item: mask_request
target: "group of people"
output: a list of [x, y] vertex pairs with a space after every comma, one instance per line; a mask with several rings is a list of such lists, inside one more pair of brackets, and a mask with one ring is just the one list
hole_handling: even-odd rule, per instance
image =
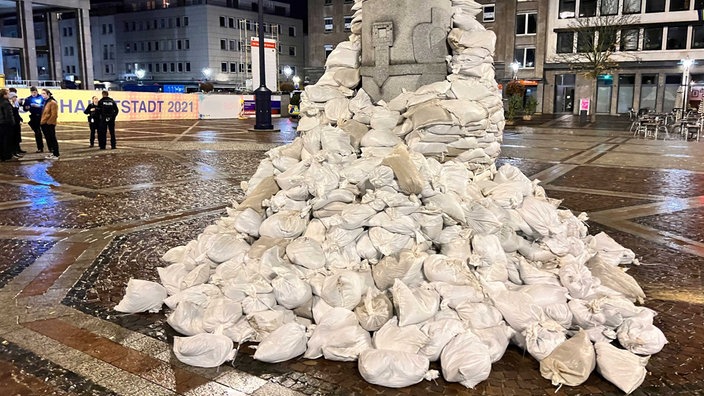
[[[56, 135], [56, 127], [58, 116], [58, 104], [49, 89], [42, 89], [40, 94], [36, 87], [30, 87], [30, 96], [24, 99], [19, 99], [15, 88], [0, 88], [0, 160], [4, 161], [22, 157], [26, 152], [20, 148], [21, 136], [21, 125], [24, 121], [20, 114], [20, 109], [29, 114], [29, 120], [28, 124], [34, 133], [38, 153], [44, 153], [44, 138], [48, 151], [51, 153], [44, 158], [49, 159], [58, 159], [60, 155], [58, 141]], [[112, 150], [116, 148], [115, 125], [115, 119], [119, 111], [116, 102], [110, 97], [108, 91], [103, 91], [100, 101], [95, 95], [84, 112], [88, 117], [90, 132], [90, 147], [94, 147], [96, 132], [100, 149], [106, 149], [107, 143], [107, 131], [110, 131], [110, 142]]]

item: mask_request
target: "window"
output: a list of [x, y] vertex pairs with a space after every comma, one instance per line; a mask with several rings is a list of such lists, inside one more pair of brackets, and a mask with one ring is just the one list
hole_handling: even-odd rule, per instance
[[253, 64], [249, 63], [247, 65], [247, 72], [250, 73], [252, 72], [252, 65]]
[[238, 41], [238, 51], [241, 51], [239, 52], [243, 51], [243, 43], [242, 41]]
[[68, 46], [69, 52], [69, 56], [74, 56], [74, 47], [70, 46], [69, 48]]
[[222, 63], [221, 64], [221, 72], [227, 72], [228, 68], [228, 64], [224, 62]]
[[288, 28], [288, 33], [289, 37], [296, 37], [296, 28], [292, 26]]
[[704, 0], [694, 0], [694, 8], [695, 10], [704, 9]]
[[482, 16], [483, 18], [483, 22], [494, 22], [495, 20], [495, 7], [494, 3], [489, 5], [484, 5], [483, 8]]
[[333, 45], [329, 44], [325, 44], [327, 45], [324, 45], [325, 57], [326, 60], [330, 54], [333, 50]]
[[163, 69], [162, 67], [163, 72], [167, 72], [168, 71], [167, 68], [167, 63], [163, 63]]
[[226, 27], [226, 17], [222, 16], [220, 16], [219, 19], [219, 26], [222, 27]]
[[618, 12], [618, 1], [612, 0], [602, 0], [600, 6], [600, 15], [616, 15]]
[[663, 32], [662, 28], [646, 28], [643, 32], [643, 50], [658, 50], [662, 49], [662, 40]]
[[[148, 42], [147, 43], [147, 51], [151, 52], [152, 50], [152, 42], [150, 41]], [[180, 46], [180, 40], [179, 42], [179, 48]]]
[[347, 32], [351, 31], [351, 25], [353, 17], [351, 16], [345, 16], [344, 19], [344, 31]]
[[190, 48], [190, 40], [188, 39], [187, 38], [184, 42], [185, 45], [184, 46], [186, 50], [189, 50]]
[[148, 72], [151, 73], [153, 72], [153, 67], [151, 63], [150, 63], [146, 66], [148, 66]]
[[178, 72], [183, 72], [183, 63], [179, 62], [178, 65]]
[[611, 51], [615, 51], [618, 43], [617, 38], [617, 31], [609, 27], [605, 27], [600, 29], [598, 37], [598, 44], [597, 48], [601, 50], [609, 49]]
[[114, 73], [113, 69], [113, 65], [111, 64], [106, 64], [105, 67], [105, 73], [108, 74], [112, 74]]
[[175, 63], [170, 63], [170, 70], [171, 72], [175, 72]]
[[159, 46], [159, 41], [155, 41], [154, 43], [154, 47], [155, 51], [159, 51], [160, 45]]
[[184, 18], [183, 16], [183, 26], [188, 26], [189, 24], [189, 17], [185, 16]]
[[103, 60], [108, 60], [108, 45], [103, 45]]
[[230, 73], [236, 73], [237, 71], [237, 63], [230, 63], [229, 65], [229, 69]]
[[102, 24], [102, 28], [101, 31], [103, 35], [107, 34], [107, 26], [106, 24]]
[[181, 19], [177, 17], [176, 19], [175, 17], [175, 21], [176, 27], [181, 27]]
[[161, 18], [160, 21], [160, 26], [161, 28], [165, 28], [166, 26], [166, 20], [163, 18]]
[[114, 44], [110, 44], [109, 47], [109, 58], [110, 60], [114, 60], [115, 56], [115, 46]]
[[125, 46], [125, 53], [129, 53], [130, 52], [130, 48], [131, 48], [129, 43], [128, 42]]
[[162, 64], [156, 63], [155, 66], [155, 71], [158, 73], [162, 72], [161, 71], [160, 65]]
[[591, 17], [596, 16], [597, 2], [596, 0], [580, 0], [579, 15], [581, 17]]
[[625, 29], [621, 33], [620, 51], [634, 51], [638, 50], [639, 34], [640, 33], [639, 29]]
[[325, 17], [324, 20], [324, 31], [327, 32], [332, 32], [333, 30], [333, 18], [331, 17]]
[[692, 39], [691, 48], [704, 48], [704, 26], [694, 26], [693, 28]]
[[186, 72], [190, 72], [191, 70], [191, 66], [190, 62], [186, 62], [185, 64]]
[[645, 12], [647, 13], [664, 12], [665, 10], [665, 0], [646, 0], [645, 8]]
[[289, 55], [292, 56], [296, 56], [296, 47], [294, 46], [290, 46], [289, 49]]
[[689, 10], [690, 8], [690, 0], [670, 0], [670, 4], [669, 11], [682, 11]]
[[559, 0], [559, 13], [558, 15], [560, 19], [573, 18], [575, 17], [576, 0]]
[[557, 35], [557, 50], [556, 48], [557, 53], [574, 53], [574, 32], [559, 32]]
[[252, 21], [248, 20], [247, 19], [245, 23], [246, 29], [247, 31], [252, 30]]
[[141, 52], [145, 52], [146, 51], [145, 48], [145, 42], [141, 41], [143, 42], [140, 42], [140, 46]]
[[125, 32], [129, 31], [129, 23], [125, 21], [123, 24], [123, 31]]
[[678, 50], [686, 48], [687, 34], [687, 26], [683, 26], [677, 27], [670, 26], [668, 29], [666, 47], [666, 49], [671, 50]]
[[238, 65], [238, 69], [240, 73], [244, 73], [245, 69], [245, 67], [244, 63], [239, 63]]
[[332, 5], [332, 0], [324, 0], [324, 5], [329, 6], [327, 5]]
[[516, 34], [519, 35], [535, 34], [537, 27], [537, 14], [533, 13], [529, 14], [518, 14], [516, 17]]
[[220, 49], [223, 50], [227, 50], [227, 40], [223, 39], [221, 39], [220, 42]]
[[594, 31], [583, 31], [577, 33], [577, 52], [581, 53], [588, 52], [592, 51], [594, 44]]
[[515, 51], [515, 60], [519, 63], [521, 68], [535, 68], [535, 48], [516, 48]]
[[233, 28], [237, 27], [235, 25], [235, 19], [233, 18], [228, 18], [228, 26], [229, 28]]

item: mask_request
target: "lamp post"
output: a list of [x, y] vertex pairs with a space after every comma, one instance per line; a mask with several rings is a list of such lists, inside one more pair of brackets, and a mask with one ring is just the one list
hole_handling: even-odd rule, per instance
[[146, 74], [145, 70], [143, 69], [139, 69], [135, 71], [135, 74], [138, 80], [138, 85], [142, 85], [142, 81], [144, 78]]
[[293, 69], [288, 65], [286, 65], [283, 69], [283, 73], [286, 77], [287, 82], [293, 73]]
[[201, 71], [206, 81], [210, 78], [212, 74], [212, 70], [208, 67], [204, 67]]
[[299, 85], [301, 80], [299, 76], [294, 76], [292, 80], [294, 84], [294, 89], [298, 90], [299, 89]]
[[263, 15], [264, 3], [262, 0], [258, 0], [258, 24], [259, 54], [260, 87], [254, 92], [255, 96], [255, 102], [256, 122], [253, 130], [273, 130], [271, 111], [271, 92], [266, 86], [265, 59], [264, 19]]
[[511, 68], [513, 72], [513, 79], [516, 80], [517, 78], [517, 74], [520, 67], [520, 63], [517, 61], [513, 61], [515, 62], [511, 63]]
[[689, 81], [690, 77], [690, 68], [695, 62], [691, 59], [688, 58], [680, 60], [683, 67], [682, 83], [683, 89], [683, 103], [682, 105], [683, 109], [682, 113], [683, 117], [684, 117], [688, 108]]

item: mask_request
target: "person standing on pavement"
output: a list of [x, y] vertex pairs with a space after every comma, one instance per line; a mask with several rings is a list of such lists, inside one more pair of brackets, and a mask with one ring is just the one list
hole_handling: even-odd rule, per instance
[[9, 142], [10, 150], [15, 158], [21, 158], [25, 152], [21, 149], [20, 145], [21, 139], [21, 125], [23, 122], [23, 120], [19, 113], [19, 106], [20, 108], [19, 99], [17, 93], [11, 91], [9, 94], [9, 99], [12, 106], [13, 115], [15, 123], [10, 138]]
[[[34, 133], [37, 149], [36, 153], [40, 153], [44, 151], [44, 147], [41, 128], [40, 126], [42, 114], [44, 106], [44, 100], [42, 96], [40, 96], [36, 87], [29, 88], [32, 95], [23, 100], [23, 110], [30, 113], [28, 124]], [[51, 151], [51, 147], [47, 148]], [[47, 140], [47, 145], [49, 144]]]
[[13, 158], [9, 144], [14, 128], [14, 124], [15, 122], [11, 104], [9, 100], [9, 91], [4, 88], [0, 90], [0, 161], [5, 161]]
[[97, 109], [100, 119], [100, 123], [98, 131], [98, 137], [99, 147], [101, 150], [106, 148], [107, 131], [109, 128], [111, 137], [110, 136], [111, 149], [116, 149], [115, 124], [115, 119], [119, 111], [115, 101], [109, 97], [109, 91], [102, 91], [102, 97], [98, 102]]
[[44, 158], [48, 159], [59, 159], [59, 148], [56, 136], [56, 127], [58, 116], [58, 105], [56, 101], [53, 97], [51, 91], [47, 89], [43, 89], [41, 94], [44, 100], [44, 107], [40, 121], [41, 129], [47, 141], [47, 146], [52, 149], [52, 153]]
[[87, 115], [90, 131], [90, 147], [94, 147], [96, 132], [99, 127], [99, 118], [98, 109], [97, 105], [99, 101], [97, 96], [93, 96], [92, 101], [87, 107], [83, 113]]

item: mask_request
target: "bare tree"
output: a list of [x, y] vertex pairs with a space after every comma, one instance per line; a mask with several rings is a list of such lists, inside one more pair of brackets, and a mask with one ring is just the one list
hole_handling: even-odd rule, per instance
[[637, 49], [638, 43], [638, 30], [635, 26], [640, 20], [639, 16], [632, 14], [622, 14], [618, 6], [619, 0], [602, 0], [595, 3], [597, 16], [575, 18], [568, 26], [568, 31], [574, 32], [577, 36], [577, 43], [574, 53], [560, 53], [555, 56], [555, 61], [569, 64], [571, 69], [589, 79], [593, 80], [592, 92], [590, 100], [590, 111], [592, 123], [596, 120], [595, 107], [596, 103], [595, 99], [597, 91], [597, 80], [600, 75], [608, 74], [619, 67], [619, 61], [638, 59], [633, 53], [624, 50]]

